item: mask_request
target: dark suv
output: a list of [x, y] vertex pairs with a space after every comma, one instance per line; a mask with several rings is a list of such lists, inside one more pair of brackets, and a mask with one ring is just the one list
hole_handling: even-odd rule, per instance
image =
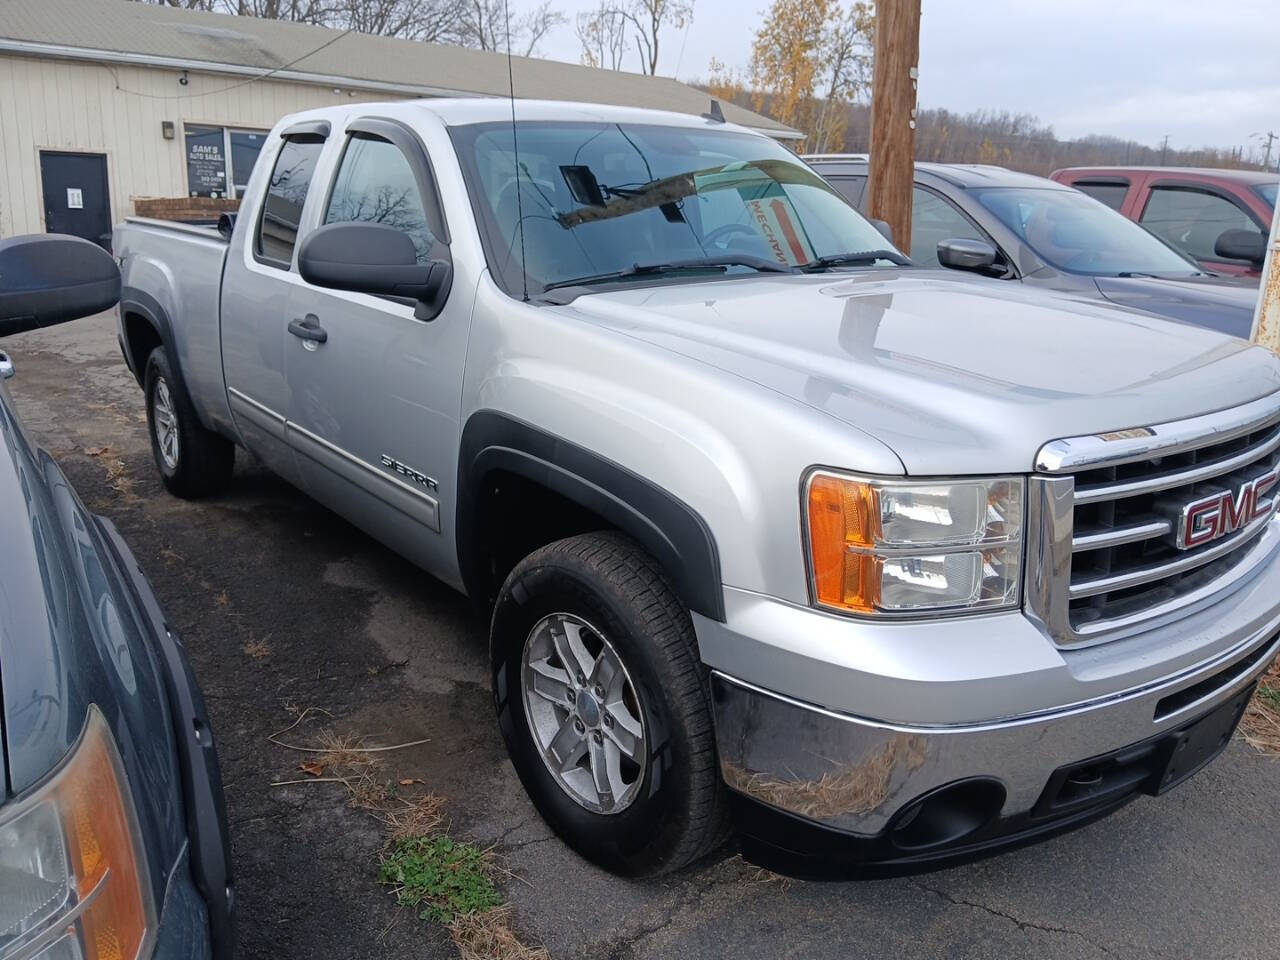
[[[1210, 274], [1169, 244], [1082, 192], [1054, 181], [993, 166], [916, 163], [910, 256], [920, 266], [954, 268], [1079, 296], [1105, 300], [1168, 318], [1186, 321], [1244, 338], [1250, 335], [1258, 292], [1255, 282]], [[809, 164], [854, 206], [863, 207], [868, 168], [866, 161], [815, 158]]]
[[[184, 652], [131, 552], [109, 521], [88, 512], [51, 456], [25, 437], [4, 382], [15, 374], [11, 359], [0, 355], [0, 960], [199, 960], [231, 956], [234, 900], [222, 790], [209, 718]], [[120, 274], [110, 255], [85, 240], [51, 235], [0, 240], [0, 337], [96, 313], [114, 305], [120, 293]]]
[[1261, 270], [1280, 183], [1280, 174], [1253, 171], [1167, 167], [1079, 167], [1053, 171], [1051, 178], [1085, 192], [1152, 231], [1212, 271], [1258, 278]]

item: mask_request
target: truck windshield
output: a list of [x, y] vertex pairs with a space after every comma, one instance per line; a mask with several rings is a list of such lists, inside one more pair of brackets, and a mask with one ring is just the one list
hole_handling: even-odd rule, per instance
[[875, 250], [901, 259], [877, 229], [841, 199], [819, 176], [777, 143], [765, 137], [733, 131], [670, 126], [572, 122], [520, 122], [518, 128], [519, 175], [516, 166], [511, 123], [458, 126], [451, 130], [481, 227], [490, 269], [501, 286], [514, 296], [522, 293], [522, 256], [531, 295], [581, 279], [584, 285], [661, 277], [674, 283], [721, 275], [735, 275], [809, 267], [819, 269], [892, 262], [889, 258], [849, 256]]
[[977, 200], [1028, 244], [1042, 260], [1066, 272], [1105, 276], [1145, 275], [1152, 276], [1186, 276], [1200, 272], [1197, 266], [1140, 226], [1099, 201], [1076, 191], [1039, 188], [990, 188], [976, 191]]

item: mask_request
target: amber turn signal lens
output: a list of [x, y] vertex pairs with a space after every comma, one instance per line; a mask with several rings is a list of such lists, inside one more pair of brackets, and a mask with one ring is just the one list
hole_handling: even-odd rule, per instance
[[126, 783], [101, 715], [94, 710], [85, 739], [54, 790], [60, 811], [80, 899], [93, 898], [81, 921], [86, 960], [134, 960], [139, 954], [147, 934], [148, 920], [143, 889], [146, 878], [145, 866], [139, 862], [130, 812], [125, 806]]
[[879, 523], [876, 491], [871, 485], [819, 473], [809, 483], [808, 506], [809, 546], [817, 602], [822, 604], [867, 613], [875, 609], [880, 587], [877, 557], [864, 552], [855, 552], [849, 548], [871, 548], [875, 545]]

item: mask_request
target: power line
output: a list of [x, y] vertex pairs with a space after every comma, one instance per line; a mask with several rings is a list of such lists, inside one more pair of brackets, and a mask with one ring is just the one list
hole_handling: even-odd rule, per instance
[[101, 64], [112, 76], [115, 83], [115, 89], [120, 92], [144, 98], [160, 100], [172, 100], [203, 97], [228, 92], [266, 79], [289, 68], [329, 47], [355, 31], [354, 27], [348, 28], [319, 46], [284, 64], [242, 81], [219, 88], [198, 93], [186, 93], [174, 95], [151, 94], [127, 89], [120, 86], [119, 78], [114, 68], [107, 64]]

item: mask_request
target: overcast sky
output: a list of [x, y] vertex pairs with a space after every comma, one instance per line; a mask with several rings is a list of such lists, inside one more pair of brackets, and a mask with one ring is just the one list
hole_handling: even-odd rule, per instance
[[[1033, 113], [1065, 138], [1100, 132], [1155, 145], [1168, 133], [1171, 147], [1250, 144], [1250, 134], [1280, 129], [1280, 2], [1273, 0], [1075, 0], [922, 0], [920, 104], [964, 112], [984, 108]], [[673, 31], [663, 38], [660, 72], [687, 81], [706, 77], [711, 56], [744, 69], [767, 0], [696, 0], [694, 19], [685, 36]], [[580, 47], [571, 24], [543, 42], [542, 55], [575, 62]], [[559, 0], [555, 5], [572, 19], [575, 12], [596, 6], [595, 0]]]

